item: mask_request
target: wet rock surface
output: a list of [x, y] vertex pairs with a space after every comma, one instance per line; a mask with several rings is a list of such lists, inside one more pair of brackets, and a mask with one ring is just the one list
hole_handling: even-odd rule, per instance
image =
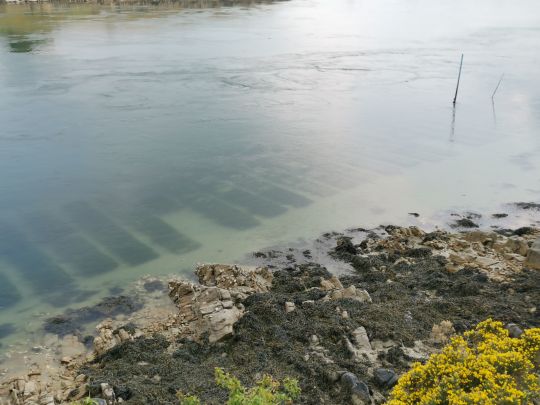
[[[138, 328], [129, 324], [118, 325], [105, 320], [98, 325], [92, 355], [78, 363], [65, 359], [70, 380], [62, 390], [53, 391], [36, 379], [38, 395], [52, 395], [58, 403], [90, 395], [110, 403], [120, 401], [135, 404], [174, 404], [178, 390], [200, 396], [205, 403], [220, 404], [225, 402], [227, 394], [213, 382], [214, 367], [221, 367], [237, 376], [245, 385], [251, 385], [266, 372], [279, 379], [289, 376], [299, 379], [302, 393], [299, 404], [382, 404], [399, 377], [415, 361], [424, 361], [446, 343], [453, 334], [462, 332], [489, 317], [503, 321], [512, 335], [518, 336], [524, 328], [539, 327], [540, 272], [527, 266], [526, 261], [540, 232], [536, 229], [505, 235], [477, 230], [461, 233], [438, 231], [427, 233], [415, 227], [386, 226], [373, 230], [357, 230], [345, 235], [334, 233], [324, 237], [325, 245], [330, 247], [328, 254], [352, 269], [351, 273], [335, 276], [318, 262], [297, 262], [295, 258], [306, 256], [289, 251], [274, 252], [277, 264], [272, 273], [265, 267], [256, 268], [222, 265], [204, 265], [197, 268], [198, 283], [181, 280], [170, 280], [168, 293], [176, 306], [176, 313], [145, 328]], [[7, 391], [21, 399], [26, 386], [13, 380]], [[30, 383], [28, 394], [35, 391]]]
[[452, 227], [457, 228], [477, 228], [480, 226], [471, 220], [472, 219], [466, 218], [462, 218], [460, 219], [455, 221], [453, 225], [452, 223]]
[[519, 202], [514, 204], [520, 209], [529, 210], [540, 210], [540, 203], [530, 202]]

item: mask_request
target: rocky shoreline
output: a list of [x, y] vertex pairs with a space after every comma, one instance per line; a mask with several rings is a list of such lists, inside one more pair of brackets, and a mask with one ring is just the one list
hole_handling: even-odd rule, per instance
[[426, 232], [416, 227], [385, 226], [370, 230], [357, 229], [344, 234], [338, 233], [326, 234], [321, 238], [333, 259], [350, 267], [352, 271], [337, 276], [312, 258], [311, 251], [302, 251], [303, 260], [296, 260], [292, 252], [259, 252], [254, 255], [272, 265], [255, 267], [228, 265], [200, 265], [196, 271], [198, 282], [170, 278], [167, 287], [158, 279], [146, 279], [141, 286], [161, 299], [168, 293], [171, 303], [151, 313], [128, 296], [85, 309], [82, 313], [105, 319], [97, 325], [95, 336], [82, 336], [77, 326], [81, 312], [73, 312], [49, 319], [45, 326], [60, 339], [71, 341], [75, 350], [61, 358], [61, 364], [54, 367], [36, 366], [25, 374], [1, 383], [0, 397], [9, 398], [8, 403], [48, 405], [73, 402], [89, 396], [100, 399], [100, 403], [162, 404], [177, 403], [176, 391], [198, 395], [207, 404], [223, 404], [227, 393], [213, 383], [214, 367], [222, 367], [250, 386], [266, 372], [279, 379], [289, 376], [298, 379], [302, 392], [298, 404], [383, 403], [399, 377], [415, 361], [422, 361], [442, 347], [453, 333], [461, 333], [489, 317], [503, 321], [513, 334], [519, 334], [521, 329], [540, 326], [540, 229], [533, 227], [485, 231], [460, 223], [461, 231], [442, 231]]

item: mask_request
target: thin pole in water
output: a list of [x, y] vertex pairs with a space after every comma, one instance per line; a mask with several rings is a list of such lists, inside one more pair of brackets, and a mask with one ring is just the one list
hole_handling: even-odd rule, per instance
[[463, 53], [461, 56], [461, 59], [459, 71], [457, 83], [455, 94], [453, 101], [454, 106], [456, 103], [458, 92], [459, 87], [460, 79], [462, 69], [463, 57]]
[[496, 93], [503, 79], [504, 76], [504, 72], [501, 76], [501, 77], [492, 95], [492, 100], [493, 100]]

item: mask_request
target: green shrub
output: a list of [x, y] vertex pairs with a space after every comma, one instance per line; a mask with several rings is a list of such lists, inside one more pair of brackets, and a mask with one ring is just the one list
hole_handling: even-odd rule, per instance
[[74, 405], [97, 405], [97, 403], [90, 397], [88, 397], [81, 400], [77, 401], [71, 404]]
[[[301, 392], [297, 379], [285, 378], [282, 383], [267, 375], [263, 376], [253, 388], [245, 388], [238, 379], [220, 368], [215, 368], [215, 379], [217, 385], [228, 390], [230, 394], [226, 405], [277, 405], [292, 404], [295, 399], [297, 399]], [[200, 400], [195, 396], [188, 396], [178, 392], [178, 397], [180, 401], [180, 405], [201, 405]]]

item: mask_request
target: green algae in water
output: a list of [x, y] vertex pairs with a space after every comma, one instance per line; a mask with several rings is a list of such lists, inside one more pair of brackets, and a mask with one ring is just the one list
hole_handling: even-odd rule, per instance
[[138, 212], [128, 216], [127, 220], [129, 225], [139, 232], [148, 236], [152, 242], [168, 251], [172, 253], [179, 254], [186, 253], [199, 248], [200, 244], [183, 234], [179, 232], [173, 227], [157, 217], [143, 212]]
[[99, 243], [110, 252], [127, 263], [134, 266], [142, 264], [159, 257], [152, 249], [136, 239], [129, 233], [116, 224], [110, 219], [89, 204], [82, 202], [70, 203], [66, 208], [67, 213], [70, 215], [74, 222], [87, 232]]
[[239, 206], [247, 210], [252, 214], [270, 218], [280, 215], [286, 212], [286, 208], [267, 199], [262, 198], [256, 194], [236, 188], [220, 193], [218, 197], [229, 203]]
[[71, 277], [61, 268], [46, 254], [34, 244], [29, 241], [20, 230], [6, 223], [0, 223], [0, 253], [6, 262], [7, 262], [19, 271], [29, 285], [31, 285], [35, 293], [40, 294], [63, 291], [69, 288], [72, 282]]
[[32, 236], [33, 241], [41, 244], [62, 262], [65, 262], [69, 267], [74, 269], [82, 275], [89, 276], [111, 271], [118, 267], [118, 263], [111, 258], [100, 251], [91, 243], [80, 235], [76, 234], [76, 229], [66, 223], [63, 219], [44, 212], [39, 212], [26, 217], [25, 222]]
[[0, 310], [10, 307], [14, 305], [21, 299], [21, 295], [18, 290], [15, 286], [8, 278], [8, 277], [0, 272]]

